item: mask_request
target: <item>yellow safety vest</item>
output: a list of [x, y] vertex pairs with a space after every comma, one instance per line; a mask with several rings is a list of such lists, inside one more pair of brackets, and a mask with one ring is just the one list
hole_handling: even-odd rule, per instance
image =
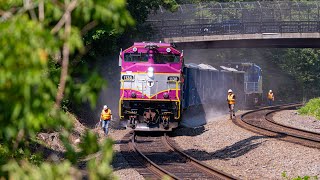
[[235, 95], [233, 94], [228, 94], [227, 100], [228, 98], [228, 104], [235, 104]]
[[111, 111], [112, 110], [108, 109], [106, 110], [102, 110], [101, 115], [101, 119], [104, 120], [110, 120], [111, 118], [111, 114], [112, 116]]
[[272, 92], [270, 93], [269, 91], [268, 95], [268, 99], [272, 100], [274, 97], [273, 93]]

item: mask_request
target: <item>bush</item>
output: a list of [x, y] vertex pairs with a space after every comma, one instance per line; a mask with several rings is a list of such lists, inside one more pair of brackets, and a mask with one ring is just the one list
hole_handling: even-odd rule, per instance
[[313, 99], [312, 99], [303, 107], [298, 110], [299, 113], [301, 114], [310, 115], [316, 117], [319, 121], [320, 119], [320, 98], [315, 98]]

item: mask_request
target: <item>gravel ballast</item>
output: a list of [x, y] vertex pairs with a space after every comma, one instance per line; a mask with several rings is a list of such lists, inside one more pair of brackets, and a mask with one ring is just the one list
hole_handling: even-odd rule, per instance
[[[299, 176], [316, 176], [320, 177], [320, 150], [306, 147], [288, 142], [286, 142], [256, 134], [243, 129], [233, 124], [231, 120], [228, 120], [228, 115], [221, 116], [207, 119], [208, 123], [204, 126], [196, 129], [186, 128], [179, 129], [174, 133], [176, 137], [173, 138], [181, 148], [194, 157], [205, 162], [213, 167], [217, 168], [242, 179], [283, 179], [282, 173], [286, 172], [287, 176], [291, 178]], [[279, 115], [279, 118], [286, 117], [285, 115]], [[288, 113], [289, 112], [283, 111], [282, 112]], [[308, 125], [303, 125], [308, 127]]]
[[121, 153], [120, 149], [121, 141], [126, 134], [129, 133], [129, 130], [117, 130], [111, 129], [109, 132], [109, 137], [113, 139], [114, 141], [113, 149], [115, 155], [113, 159], [112, 166], [114, 171], [114, 175], [116, 175], [119, 179], [128, 180], [142, 180], [144, 179], [135, 169], [130, 166]]
[[318, 120], [314, 117], [305, 115], [299, 115], [296, 110], [285, 110], [287, 111], [282, 111], [274, 113], [272, 119], [277, 122], [284, 125], [294, 127], [305, 130], [315, 132], [320, 133], [320, 120]]

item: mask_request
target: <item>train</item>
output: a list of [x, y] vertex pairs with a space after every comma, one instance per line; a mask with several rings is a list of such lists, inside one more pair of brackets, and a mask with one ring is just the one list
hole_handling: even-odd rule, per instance
[[119, 58], [119, 66], [121, 66], [120, 85], [119, 112], [120, 119], [127, 121], [127, 127], [134, 129], [136, 131], [171, 131], [179, 126], [182, 118], [183, 111], [191, 107], [212, 103], [226, 103], [225, 99], [227, 90], [231, 88], [237, 95], [238, 102], [244, 102], [245, 97], [245, 75], [248, 72], [222, 66], [218, 69], [206, 64], [192, 64], [194, 63], [185, 64], [183, 52], [178, 50], [171, 43], [139, 42], [135, 42], [131, 47], [120, 51]]
[[263, 91], [262, 84], [263, 80], [262, 75], [262, 71], [261, 67], [254, 63], [250, 62], [228, 62], [230, 63], [225, 63], [227, 67], [236, 69], [236, 70], [245, 72], [244, 77], [244, 102], [246, 107], [250, 107], [250, 108], [259, 106], [262, 104], [263, 100]]

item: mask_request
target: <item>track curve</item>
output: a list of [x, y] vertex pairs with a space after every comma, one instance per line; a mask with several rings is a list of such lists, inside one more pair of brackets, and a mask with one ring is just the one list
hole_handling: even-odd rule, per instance
[[197, 160], [183, 152], [182, 150], [174, 145], [175, 144], [166, 134], [159, 136], [140, 136], [132, 134], [130, 138], [130, 142], [128, 147], [132, 150], [131, 151], [137, 154], [132, 156], [139, 156], [139, 158], [143, 159], [143, 163], [139, 163], [144, 165], [149, 171], [153, 173], [153, 177], [152, 178], [148, 172], [148, 177], [146, 177], [138, 171], [142, 175], [146, 178], [159, 179], [165, 176], [171, 179], [238, 179], [233, 176], [213, 168]]
[[303, 130], [278, 123], [273, 120], [270, 115], [275, 112], [298, 107], [303, 104], [289, 104], [291, 105], [286, 105], [263, 108], [245, 113], [241, 117], [234, 120], [233, 121], [236, 125], [256, 133], [275, 138], [295, 143], [309, 147], [316, 148], [320, 148], [320, 134], [314, 132]]

